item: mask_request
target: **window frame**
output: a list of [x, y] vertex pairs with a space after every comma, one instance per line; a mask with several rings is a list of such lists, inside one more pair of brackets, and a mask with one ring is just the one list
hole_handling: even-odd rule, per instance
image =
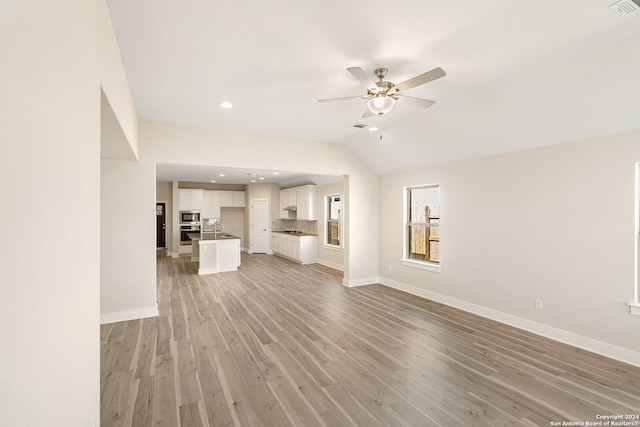
[[323, 246], [328, 249], [333, 250], [341, 250], [344, 248], [343, 229], [343, 222], [342, 215], [338, 215], [338, 238], [339, 244], [337, 245], [330, 243], [329, 232], [330, 234], [329, 220], [334, 218], [330, 218], [331, 201], [335, 198], [339, 198], [341, 205], [340, 210], [342, 211], [344, 207], [342, 204], [344, 199], [343, 195], [339, 194], [326, 194], [324, 197], [324, 226], [325, 230], [323, 238]]
[[[441, 194], [440, 196], [441, 187], [439, 183], [428, 184], [403, 187], [403, 249], [401, 261], [402, 265], [423, 270], [441, 273], [441, 259], [437, 262], [426, 260], [422, 260], [411, 258], [409, 253], [410, 237], [410, 228], [417, 226], [429, 227], [430, 222], [423, 223], [411, 222], [410, 219], [411, 208], [410, 204], [411, 200], [410, 196], [411, 191], [419, 189], [438, 188], [438, 202], [441, 203]], [[440, 236], [440, 217], [438, 220], [438, 232]]]

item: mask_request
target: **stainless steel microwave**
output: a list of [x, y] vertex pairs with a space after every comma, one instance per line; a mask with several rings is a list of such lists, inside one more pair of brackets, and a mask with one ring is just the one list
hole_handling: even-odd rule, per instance
[[183, 224], [188, 224], [199, 223], [200, 221], [200, 212], [198, 211], [180, 211], [180, 223]]

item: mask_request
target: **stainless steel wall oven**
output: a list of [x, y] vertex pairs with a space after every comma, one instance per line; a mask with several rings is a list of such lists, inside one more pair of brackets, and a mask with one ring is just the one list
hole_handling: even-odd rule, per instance
[[188, 237], [188, 233], [201, 233], [201, 228], [200, 224], [193, 224], [189, 225], [180, 225], [180, 245], [192, 245], [192, 240]]

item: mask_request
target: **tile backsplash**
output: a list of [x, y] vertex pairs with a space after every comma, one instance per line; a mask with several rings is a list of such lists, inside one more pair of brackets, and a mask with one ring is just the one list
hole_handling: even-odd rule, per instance
[[317, 221], [290, 219], [273, 219], [272, 222], [272, 231], [297, 230], [309, 234], [313, 234], [318, 235], [318, 230]]

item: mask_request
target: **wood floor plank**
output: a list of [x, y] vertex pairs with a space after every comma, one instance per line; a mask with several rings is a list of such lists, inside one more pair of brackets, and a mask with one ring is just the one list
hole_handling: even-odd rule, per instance
[[156, 270], [159, 317], [100, 326], [101, 426], [409, 426], [539, 426], [566, 421], [594, 421], [597, 414], [640, 413], [640, 369], [460, 310], [376, 284], [351, 289], [342, 286], [342, 273], [321, 265], [300, 265], [275, 256], [243, 254], [239, 271], [197, 276], [197, 266], [189, 257], [165, 258], [158, 253]]
[[179, 404], [176, 391], [175, 376], [174, 360], [170, 353], [157, 356], [156, 376], [154, 376], [153, 391], [153, 402], [152, 425], [157, 426], [170, 426], [177, 425], [178, 421]]
[[153, 391], [155, 378], [150, 376], [144, 376], [139, 379], [139, 384], [134, 406], [131, 426], [147, 427], [152, 425], [153, 401]]
[[270, 357], [285, 374], [301, 394], [309, 403], [312, 408], [317, 412], [322, 412], [336, 409], [335, 403], [328, 397], [324, 391], [306, 371], [295, 360], [284, 348], [281, 344], [276, 342], [265, 346], [265, 350]]
[[251, 369], [241, 363], [231, 351], [229, 352], [216, 354], [215, 357], [218, 361], [219, 370], [224, 377], [226, 383], [230, 390], [233, 410], [241, 425], [287, 426], [292, 424], [274, 394], [268, 386], [265, 380], [250, 373]]
[[142, 320], [141, 333], [139, 347], [138, 357], [136, 365], [136, 372], [134, 378], [142, 378], [151, 376], [154, 372], [153, 364], [155, 353], [155, 347], [157, 336], [157, 318], [146, 318]]
[[198, 402], [193, 402], [186, 405], [180, 406], [180, 426], [204, 427], [204, 423], [200, 415], [200, 412]]

